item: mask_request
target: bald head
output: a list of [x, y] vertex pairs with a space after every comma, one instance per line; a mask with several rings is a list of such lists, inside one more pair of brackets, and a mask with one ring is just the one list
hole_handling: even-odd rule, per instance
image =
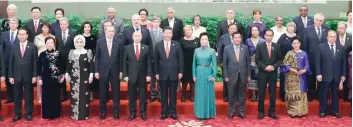
[[114, 19], [116, 14], [116, 10], [113, 8], [111, 7], [107, 9], [107, 15], [109, 19]]
[[168, 19], [173, 19], [175, 14], [175, 10], [171, 7], [168, 7], [167, 11], [167, 15]]
[[133, 33], [132, 37], [135, 44], [139, 44], [140, 43], [142, 39], [142, 35], [141, 32], [137, 31]]

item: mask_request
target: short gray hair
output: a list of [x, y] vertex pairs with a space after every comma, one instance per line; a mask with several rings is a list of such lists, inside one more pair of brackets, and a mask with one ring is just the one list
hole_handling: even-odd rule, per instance
[[325, 18], [323, 13], [317, 13], [314, 15], [314, 19], [321, 17], [323, 18], [324, 21], [324, 17]]
[[296, 31], [296, 24], [293, 22], [291, 21], [287, 23], [286, 28], [290, 27], [294, 27], [294, 31]]
[[18, 25], [19, 21], [16, 17], [13, 17], [9, 19], [9, 22], [13, 21], [17, 23]]
[[65, 17], [63, 17], [59, 19], [60, 24], [62, 22], [67, 22], [65, 23], [69, 24], [69, 22], [67, 18]]
[[347, 29], [347, 23], [343, 21], [339, 21], [341, 22], [338, 22], [337, 27], [340, 25], [344, 25]]
[[17, 6], [15, 4], [12, 4], [8, 5], [6, 10], [8, 11], [10, 9], [14, 9], [16, 11], [17, 10]]

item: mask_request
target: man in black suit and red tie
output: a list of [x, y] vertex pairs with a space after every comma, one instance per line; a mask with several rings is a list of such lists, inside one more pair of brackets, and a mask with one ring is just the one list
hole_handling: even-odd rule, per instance
[[26, 29], [22, 28], [18, 30], [18, 36], [20, 43], [15, 44], [11, 47], [9, 71], [9, 75], [8, 76], [10, 83], [14, 85], [14, 105], [15, 103], [14, 109], [15, 117], [11, 121], [19, 121], [22, 117], [22, 104], [23, 90], [24, 88], [25, 108], [25, 116], [26, 120], [31, 121], [33, 120], [32, 114], [34, 106], [33, 101], [33, 85], [36, 81], [38, 76], [37, 71], [37, 49], [35, 45], [31, 42], [27, 42], [28, 34]]
[[132, 25], [133, 26], [124, 29], [123, 31], [124, 45], [126, 46], [132, 44], [133, 44], [134, 40], [133, 41], [133, 36], [132, 36], [134, 32], [141, 32], [142, 36], [141, 44], [147, 45], [147, 46], [151, 47], [152, 45], [152, 40], [150, 36], [149, 30], [143, 27], [141, 27], [140, 22], [141, 19], [139, 15], [135, 14], [136, 15], [133, 15], [131, 19]]
[[114, 26], [107, 26], [104, 28], [106, 37], [98, 40], [97, 42], [96, 51], [95, 58], [96, 56], [95, 63], [95, 79], [99, 79], [100, 89], [99, 87], [100, 105], [100, 110], [101, 114], [100, 119], [102, 120], [106, 119], [107, 111], [107, 95], [109, 88], [109, 84], [110, 82], [112, 92], [113, 102], [113, 113], [114, 119], [119, 119], [119, 111], [120, 97], [119, 99], [120, 91], [120, 80], [122, 77], [122, 61], [124, 45], [121, 39], [113, 37], [116, 35]]
[[278, 69], [281, 63], [281, 52], [280, 45], [276, 43], [273, 43], [272, 40], [274, 34], [272, 30], [266, 30], [264, 37], [265, 37], [266, 43], [261, 43], [256, 47], [256, 51], [255, 60], [259, 68], [258, 76], [259, 88], [259, 95], [258, 112], [259, 110], [258, 119], [260, 120], [264, 118], [264, 102], [267, 83], [269, 84], [268, 89], [270, 97], [270, 105], [268, 113], [268, 116], [273, 119], [277, 120], [279, 118], [275, 115], [276, 97], [276, 88]]
[[34, 42], [34, 40], [35, 36], [41, 33], [42, 31], [41, 32], [41, 28], [40, 24], [41, 25], [43, 21], [44, 20], [40, 19], [41, 13], [41, 8], [39, 7], [32, 7], [31, 9], [32, 19], [28, 20], [30, 21], [25, 22], [24, 28], [27, 29], [29, 37], [28, 35], [28, 41], [30, 42]]
[[236, 20], [235, 17], [235, 11], [232, 9], [227, 9], [226, 16], [227, 16], [227, 20], [225, 20], [220, 23], [219, 22], [216, 38], [216, 40], [218, 43], [222, 35], [227, 34], [228, 32], [228, 28], [229, 24], [236, 24], [238, 30], [236, 31], [242, 34], [243, 36], [244, 31], [241, 23]]
[[312, 101], [315, 98], [316, 92], [319, 89], [320, 85], [317, 85], [316, 80], [315, 72], [316, 67], [315, 64], [316, 52], [317, 54], [319, 44], [326, 42], [327, 42], [327, 33], [330, 29], [330, 27], [324, 24], [324, 15], [321, 13], [316, 13], [314, 17], [314, 25], [308, 26], [305, 30], [304, 38], [303, 43], [303, 47], [304, 51], [308, 54], [309, 59], [310, 69], [313, 74], [307, 76], [307, 80], [308, 92], [307, 91], [308, 97], [308, 101]]
[[172, 40], [177, 41], [179, 41], [183, 36], [184, 38], [183, 27], [183, 23], [181, 19], [175, 17], [175, 10], [173, 8], [169, 7], [167, 10], [167, 19], [162, 20], [160, 26], [163, 30], [165, 27], [169, 27], [172, 28], [173, 34]]
[[316, 73], [317, 81], [320, 82], [319, 92], [320, 104], [320, 112], [319, 117], [323, 119], [326, 115], [327, 99], [329, 91], [331, 89], [331, 115], [337, 118], [342, 118], [339, 114], [339, 100], [338, 96], [339, 90], [339, 84], [345, 82], [347, 59], [345, 56], [344, 48], [340, 44], [336, 42], [337, 35], [335, 31], [332, 30], [328, 31], [327, 40], [329, 41], [321, 43], [318, 48], [318, 52], [316, 55]]
[[[156, 79], [159, 80], [159, 84], [161, 89], [161, 93], [162, 113], [160, 119], [163, 120], [167, 118], [169, 114], [173, 120], [178, 120], [176, 109], [177, 97], [176, 99], [177, 94], [178, 80], [182, 79], [183, 73], [183, 67], [184, 61], [181, 47], [179, 42], [172, 40], [173, 33], [172, 32], [172, 28], [168, 27], [164, 27], [164, 40], [156, 44], [155, 49], [154, 56]], [[171, 93], [168, 100], [168, 90]], [[169, 104], [168, 102], [169, 99]]]
[[151, 80], [152, 73], [151, 62], [151, 58], [152, 54], [150, 52], [151, 49], [147, 45], [143, 44], [140, 43], [142, 39], [142, 33], [137, 31], [133, 33], [133, 37], [134, 43], [127, 46], [126, 45], [124, 49], [123, 66], [123, 74], [124, 80], [128, 82], [129, 107], [130, 111], [130, 116], [127, 120], [133, 120], [136, 116], [136, 99], [137, 91], [138, 91], [140, 106], [140, 114], [143, 121], [147, 120], [146, 114], [147, 106], [147, 83], [145, 82], [150, 82]]

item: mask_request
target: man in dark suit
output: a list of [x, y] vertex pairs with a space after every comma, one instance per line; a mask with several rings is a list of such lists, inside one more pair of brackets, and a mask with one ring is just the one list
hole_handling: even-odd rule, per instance
[[[73, 30], [68, 28], [69, 24], [68, 19], [64, 17], [60, 19], [59, 18], [61, 32], [56, 32], [56, 33], [55, 37], [57, 42], [56, 45], [58, 51], [62, 54], [61, 61], [65, 64], [68, 59], [68, 55], [71, 49], [74, 49], [74, 38], [76, 35], [76, 33], [72, 31]], [[61, 100], [62, 102], [67, 100], [68, 98], [66, 90], [66, 81], [62, 82], [64, 83], [61, 83], [62, 87], [62, 98]]]
[[[218, 58], [219, 62], [221, 65], [223, 67], [223, 56], [224, 48], [228, 45], [232, 44], [233, 43], [232, 41], [232, 37], [233, 33], [237, 32], [237, 28], [236, 24], [229, 24], [228, 29], [229, 32], [223, 35], [222, 36], [219, 41], [218, 44], [217, 48], [218, 48], [217, 50], [218, 54]], [[228, 87], [227, 82], [223, 81], [223, 100], [224, 102], [228, 102]], [[222, 71], [223, 69], [222, 67]]]
[[112, 22], [114, 27], [115, 27], [116, 34], [114, 35], [118, 36], [122, 36], [121, 35], [124, 29], [124, 23], [122, 19], [116, 18], [116, 10], [113, 8], [111, 7], [107, 9], [107, 18], [102, 20], [101, 21], [100, 23], [99, 34], [104, 34], [105, 32], [104, 27], [105, 29], [104, 25], [105, 21], [110, 21]]
[[[151, 38], [152, 40], [152, 47], [150, 47], [150, 51], [151, 49], [153, 53], [154, 51], [155, 45], [159, 42], [163, 41], [164, 37], [163, 36], [163, 29], [160, 28], [160, 24], [161, 20], [159, 16], [158, 15], [154, 15], [152, 18], [152, 22], [153, 26], [150, 30], [149, 28]], [[160, 86], [156, 80], [155, 76], [150, 77], [152, 78], [150, 84], [150, 101], [152, 102], [156, 100], [160, 101], [161, 99], [161, 95]], [[155, 73], [154, 70], [154, 62], [152, 58], [152, 69], [153, 73]]]
[[[161, 118], [159, 119], [163, 120], [167, 118], [169, 113], [172, 119], [176, 120], [178, 119], [176, 109], [176, 105], [178, 81], [182, 78], [183, 74], [183, 66], [184, 62], [182, 51], [180, 44], [177, 42], [172, 40], [173, 33], [172, 32], [172, 28], [168, 27], [168, 26], [164, 28], [164, 40], [156, 44], [155, 48], [154, 57], [155, 65], [156, 79], [159, 80], [159, 84], [161, 88], [161, 93], [162, 111]], [[170, 93], [169, 99], [168, 98], [168, 90]], [[168, 100], [169, 100], [169, 104], [168, 105]]]
[[259, 68], [258, 74], [259, 92], [259, 100], [258, 109], [259, 113], [258, 118], [260, 120], [264, 118], [264, 101], [267, 83], [269, 84], [268, 89], [270, 97], [270, 105], [268, 113], [268, 116], [276, 120], [279, 118], [275, 115], [276, 97], [276, 88], [278, 69], [281, 63], [281, 56], [280, 45], [277, 44], [272, 42], [273, 36], [274, 34], [272, 30], [266, 30], [265, 35], [265, 37], [266, 43], [261, 43], [256, 47], [256, 51], [255, 60]]
[[[103, 26], [103, 31], [106, 31], [104, 29], [105, 27], [110, 26], [114, 26], [114, 23], [110, 20], [105, 20], [103, 24], [104, 27]], [[98, 38], [98, 40], [106, 37], [105, 34], [105, 32], [101, 33], [99, 33]], [[122, 38], [122, 34], [116, 34], [115, 33], [114, 38]]]
[[140, 112], [142, 120], [147, 120], [146, 114], [147, 104], [147, 83], [145, 82], [150, 82], [152, 74], [151, 65], [151, 55], [149, 46], [140, 43], [142, 39], [142, 35], [141, 32], [136, 31], [138, 32], [134, 32], [133, 37], [134, 43], [127, 46], [126, 45], [124, 49], [123, 66], [123, 74], [124, 80], [128, 82], [128, 90], [129, 102], [130, 116], [127, 120], [133, 120], [136, 116], [136, 99], [137, 89], [138, 91], [140, 106]]
[[328, 42], [325, 42], [319, 45], [318, 49], [319, 49], [317, 54], [316, 55], [316, 74], [318, 82], [321, 82], [319, 88], [320, 88], [319, 92], [320, 96], [320, 112], [319, 117], [323, 119], [326, 115], [326, 111], [327, 99], [329, 90], [331, 90], [331, 98], [332, 102], [331, 111], [332, 115], [336, 117], [337, 118], [341, 118], [341, 117], [338, 112], [339, 112], [339, 100], [338, 96], [339, 88], [339, 83], [343, 83], [345, 81], [346, 71], [346, 63], [347, 61], [345, 55], [344, 49], [341, 45], [336, 43], [336, 40], [337, 36], [335, 31], [331, 30], [329, 30], [327, 38]]
[[[324, 43], [322, 42], [327, 42], [327, 33], [330, 29], [328, 25], [323, 24], [324, 20], [324, 15], [321, 13], [317, 13], [314, 17], [314, 25], [308, 26], [305, 30], [304, 38], [303, 43], [303, 47], [304, 51], [308, 54], [310, 67], [311, 72], [314, 74], [307, 76], [308, 93], [308, 101], [312, 101], [315, 97], [317, 89], [315, 73], [315, 59], [319, 44]], [[320, 86], [319, 84], [318, 87]]]
[[296, 34], [301, 35], [299, 36], [303, 37], [305, 32], [305, 28], [308, 28], [306, 27], [314, 24], [314, 20], [313, 17], [309, 16], [308, 15], [308, 7], [306, 6], [301, 6], [299, 9], [300, 15], [292, 19], [292, 20], [296, 25]]
[[[0, 68], [1, 72], [1, 76], [0, 80], [1, 78], [1, 83], [4, 83], [6, 79], [5, 80], [6, 76], [5, 78], [6, 74], [5, 67], [5, 61], [3, 53], [3, 49], [0, 44], [0, 62], [1, 66], [0, 64], [1, 70]], [[4, 120], [0, 115], [0, 121], [4, 121]], [[1, 104], [0, 102], [0, 104], [0, 112], [2, 107]], [[1, 102], [1, 97], [0, 100]]]
[[216, 37], [216, 41], [219, 42], [221, 41], [219, 41], [221, 37], [221, 36], [228, 33], [229, 32], [228, 29], [229, 24], [236, 24], [238, 32], [240, 32], [243, 36], [244, 31], [242, 25], [242, 23], [241, 23], [236, 20], [235, 19], [235, 11], [232, 9], [228, 9], [226, 13], [227, 19], [228, 20], [225, 20], [220, 23], [219, 23]]
[[15, 105], [14, 110], [15, 116], [12, 121], [19, 121], [22, 117], [22, 101], [23, 93], [22, 89], [24, 89], [25, 107], [25, 118], [29, 121], [33, 120], [32, 114], [34, 106], [33, 101], [33, 85], [36, 81], [38, 76], [37, 71], [37, 59], [38, 55], [36, 46], [31, 42], [27, 42], [28, 35], [26, 29], [22, 28], [18, 30], [18, 36], [20, 43], [12, 45], [11, 49], [9, 65], [9, 74], [8, 76], [10, 83], [14, 85], [14, 99]]
[[41, 13], [41, 8], [37, 7], [32, 7], [31, 11], [32, 15], [32, 19], [31, 19], [26, 22], [25, 23], [24, 28], [27, 29], [29, 37], [28, 36], [28, 41], [30, 42], [34, 42], [34, 40], [35, 36], [41, 33], [41, 28], [40, 28], [41, 26], [40, 25], [44, 22], [42, 21], [44, 20], [40, 19]]
[[[12, 45], [20, 43], [19, 42], [17, 35], [18, 31], [18, 19], [14, 17], [10, 19], [9, 18], [9, 23], [10, 31], [7, 31], [2, 34], [1, 40], [0, 42], [3, 49], [3, 53], [5, 62], [5, 68], [3, 68], [5, 72], [5, 75], [3, 76], [8, 77], [8, 72], [10, 71], [8, 71], [10, 63], [9, 62], [11, 49]], [[14, 96], [13, 85], [11, 84], [10, 83], [8, 78], [6, 78], [5, 83], [6, 81], [6, 85], [7, 99], [4, 103], [6, 104], [8, 103], [12, 103], [14, 100]]]
[[111, 84], [111, 88], [113, 96], [113, 113], [114, 119], [119, 119], [119, 105], [120, 100], [119, 96], [120, 92], [120, 80], [122, 77], [122, 64], [123, 50], [124, 46], [122, 40], [118, 38], [114, 38], [115, 30], [114, 26], [108, 26], [104, 28], [105, 32], [106, 38], [98, 39], [96, 48], [95, 73], [95, 78], [99, 79], [100, 89], [99, 87], [100, 105], [100, 110], [101, 114], [100, 119], [103, 120], [106, 118], [107, 112], [107, 95], [109, 88], [109, 83]]
[[133, 15], [131, 19], [132, 25], [132, 26], [125, 29], [124, 29], [123, 33], [124, 43], [125, 46], [132, 44], [133, 44], [134, 40], [133, 40], [132, 36], [134, 32], [141, 32], [142, 36], [141, 44], [147, 45], [147, 46], [151, 47], [152, 43], [152, 40], [150, 36], [149, 30], [145, 28], [141, 27], [140, 22], [140, 16], [136, 14], [134, 15]]
[[181, 19], [175, 17], [175, 10], [173, 8], [169, 7], [167, 10], [167, 19], [162, 20], [161, 24], [160, 25], [161, 28], [163, 29], [168, 26], [173, 29], [173, 35], [172, 40], [177, 41], [178, 41], [184, 36], [183, 29], [183, 23]]
[[[347, 23], [342, 21], [337, 24], [337, 29], [338, 35], [336, 40], [337, 42], [337, 44], [341, 44], [341, 46], [343, 46], [344, 51], [347, 51], [352, 45], [352, 35], [346, 32], [347, 28]], [[344, 101], [349, 102], [350, 102], [349, 97], [348, 99], [349, 92], [349, 88], [347, 84], [347, 80], [346, 80], [342, 83], [344, 84], [340, 84], [343, 88], [343, 97]], [[348, 77], [348, 74], [349, 72], [347, 68], [346, 73], [347, 75], [344, 77]], [[349, 52], [345, 52], [345, 53], [346, 58], [349, 54]], [[348, 69], [348, 66], [347, 67]]]
[[244, 116], [246, 97], [245, 99], [246, 89], [247, 84], [250, 79], [250, 57], [247, 45], [241, 44], [242, 40], [242, 36], [240, 33], [236, 32], [232, 34], [232, 36], [233, 44], [228, 45], [224, 50], [223, 62], [224, 72], [223, 76], [228, 85], [229, 103], [229, 119], [233, 119], [235, 112], [236, 100], [238, 100], [238, 115], [241, 119], [245, 119], [245, 114]]

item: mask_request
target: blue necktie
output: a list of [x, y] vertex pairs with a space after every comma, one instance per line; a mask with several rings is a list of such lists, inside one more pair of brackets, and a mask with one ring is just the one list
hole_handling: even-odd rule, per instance
[[11, 44], [14, 42], [14, 32], [11, 32], [10, 40]]
[[332, 56], [335, 56], [334, 51], [334, 47], [333, 46], [335, 45], [329, 45], [331, 46], [331, 50], [330, 48]]

